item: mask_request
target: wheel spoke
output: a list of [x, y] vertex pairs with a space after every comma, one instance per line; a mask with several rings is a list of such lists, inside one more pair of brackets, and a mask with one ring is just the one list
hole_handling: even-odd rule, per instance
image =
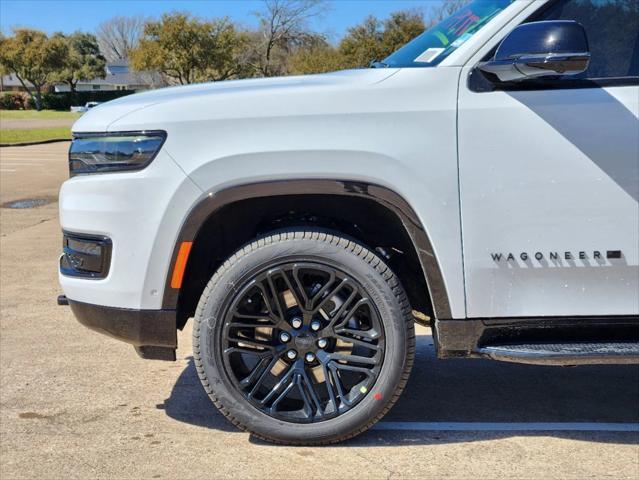
[[326, 364], [322, 364], [323, 374], [324, 374], [326, 387], [329, 398], [330, 403], [332, 403], [334, 407], [334, 411], [336, 414], [339, 410], [339, 406], [338, 406], [335, 393], [333, 389], [333, 383], [331, 380], [332, 374]]
[[262, 327], [271, 328], [276, 326], [275, 324], [268, 322], [232, 322], [231, 327], [234, 328], [258, 328]]
[[260, 376], [264, 373], [265, 367], [267, 372], [271, 370], [265, 366], [273, 367], [273, 363], [272, 359], [267, 356], [265, 356], [260, 359], [258, 363], [255, 367], [249, 374], [249, 375], [240, 381], [240, 387], [245, 388], [250, 387], [258, 376]]
[[322, 404], [318, 396], [313, 383], [304, 369], [300, 374], [301, 380], [301, 386], [305, 386], [308, 391], [316, 412], [316, 415], [323, 415]]
[[[347, 278], [342, 279], [328, 294], [324, 294], [335, 282], [335, 275], [333, 275], [330, 282], [327, 282], [321, 290], [315, 295], [314, 299], [323, 295], [321, 299], [320, 303], [313, 308], [313, 314], [318, 313], [325, 305], [328, 302], [334, 297], [343, 289], [348, 286], [350, 286], [352, 282]], [[353, 287], [353, 293], [355, 290]]]
[[281, 277], [283, 278], [285, 282], [299, 309], [304, 311], [306, 302], [303, 298], [300, 298], [300, 293], [294, 287], [290, 280], [289, 276], [285, 270], [280, 270]]
[[280, 298], [276, 289], [272, 281], [271, 275], [267, 275], [266, 279], [262, 282], [258, 282], [257, 285], [261, 292], [272, 319], [275, 321], [284, 321], [284, 310], [281, 305]]
[[326, 328], [327, 329], [335, 328], [334, 327], [340, 318], [349, 307], [358, 294], [357, 290], [353, 289], [347, 298], [342, 304], [337, 311], [331, 318], [329, 323]]
[[[290, 382], [295, 370], [291, 365], [288, 370], [284, 375], [273, 387], [270, 391], [259, 403], [264, 404], [268, 403], [270, 399], [272, 399], [282, 387]], [[284, 393], [288, 391], [288, 386], [283, 393], [277, 398], [278, 404], [280, 400], [286, 396]]]
[[273, 357], [266, 368], [262, 372], [259, 377], [257, 381], [253, 386], [247, 396], [251, 398], [258, 392], [267, 376], [268, 376], [272, 369], [279, 359], [277, 357]]
[[240, 343], [246, 346], [251, 346], [259, 349], [274, 350], [274, 345], [269, 344], [253, 340], [248, 338], [238, 337], [232, 337], [228, 336], [230, 341]]
[[299, 290], [298, 290], [302, 297], [303, 305], [298, 303], [298, 306], [305, 311], [311, 310], [310, 300], [302, 283], [299, 277], [300, 267], [296, 264], [292, 269], [292, 276]]
[[266, 320], [270, 321], [271, 320], [269, 315], [259, 314], [249, 314], [237, 312], [233, 315], [236, 318], [248, 320]]
[[[334, 294], [333, 292], [325, 296], [325, 294], [331, 287], [334, 283], [336, 278], [336, 274], [334, 269], [324, 268], [326, 269], [319, 268], [315, 269], [324, 272], [328, 277], [323, 286], [314, 294], [312, 298], [308, 299], [307, 306], [307, 310], [311, 311], [312, 314], [316, 314], [324, 304], [326, 300], [331, 298]], [[318, 300], [322, 300], [319, 305], [315, 305]], [[299, 272], [300, 268], [296, 267]]]
[[337, 362], [357, 363], [361, 364], [370, 365], [377, 365], [378, 361], [375, 357], [366, 357], [355, 355], [351, 355], [338, 353], [334, 353], [329, 355], [330, 360]]
[[[285, 398], [296, 385], [294, 381], [289, 381], [286, 387], [283, 392], [281, 392], [273, 402], [268, 410], [273, 413], [277, 411], [277, 407], [280, 402]], [[271, 392], [271, 393], [275, 391], [275, 390]]]
[[356, 335], [370, 340], [375, 340], [380, 337], [379, 333], [375, 329], [365, 330], [360, 330], [345, 328], [338, 328], [340, 329], [335, 329], [335, 333], [338, 334]]
[[[253, 282], [245, 288], [246, 295], [238, 297], [231, 308], [232, 314], [234, 319], [265, 321], [273, 322], [274, 320], [269, 301], [263, 290], [258, 283]], [[248, 306], [249, 312], [243, 311], [247, 307], [246, 303], [251, 304], [253, 300], [250, 294], [256, 288], [260, 290], [260, 295], [262, 298], [267, 310], [265, 313], [261, 311], [255, 312]]]
[[331, 362], [329, 367], [334, 378], [341, 402], [350, 407], [354, 403], [352, 399], [349, 399], [348, 393], [344, 391], [339, 375], [337, 371], [342, 370], [364, 374], [369, 379], [374, 379], [376, 376], [373, 371], [367, 368], [347, 365]]
[[358, 300], [354, 306], [348, 310], [341, 321], [333, 326], [334, 329], [339, 328], [348, 323], [355, 313], [364, 305], [370, 305], [370, 302], [368, 298], [363, 298]]
[[351, 406], [352, 402], [349, 400], [347, 395], [342, 386], [341, 380], [338, 375], [337, 370], [334, 363], [329, 364], [329, 369], [331, 370], [332, 376], [335, 381], [335, 385], [337, 389], [340, 400], [343, 404], [347, 406]]
[[356, 346], [360, 346], [369, 349], [377, 351], [380, 347], [378, 345], [361, 340], [353, 338], [350, 336], [343, 335], [336, 332], [335, 338], [340, 340], [344, 342], [350, 343]]
[[334, 363], [335, 368], [339, 370], [344, 370], [359, 373], [365, 374], [367, 377], [372, 378], [375, 376], [373, 371], [368, 368], [342, 364], [338, 363]]
[[273, 354], [270, 350], [262, 351], [240, 347], [230, 347], [225, 349], [223, 353], [226, 355], [230, 355], [234, 353], [245, 354], [260, 357], [269, 357]]
[[304, 405], [303, 412], [306, 418], [313, 418], [313, 407], [303, 386], [300, 374], [295, 374], [295, 383], [301, 398]]

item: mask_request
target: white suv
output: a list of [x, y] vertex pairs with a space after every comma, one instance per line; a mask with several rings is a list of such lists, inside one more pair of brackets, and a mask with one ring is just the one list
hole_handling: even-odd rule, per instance
[[79, 322], [134, 345], [143, 358], [174, 360], [178, 330], [193, 316], [194, 358], [202, 383], [219, 409], [235, 424], [273, 442], [321, 445], [349, 438], [368, 428], [388, 411], [405, 385], [414, 359], [414, 320], [431, 326], [439, 357], [480, 357], [550, 365], [639, 362], [639, 7], [636, 1], [553, 0], [541, 1], [486, 0], [473, 2], [371, 68], [312, 76], [223, 82], [164, 89], [121, 98], [90, 111], [76, 123], [69, 158], [71, 177], [60, 190], [60, 216], [65, 239], [59, 281]]

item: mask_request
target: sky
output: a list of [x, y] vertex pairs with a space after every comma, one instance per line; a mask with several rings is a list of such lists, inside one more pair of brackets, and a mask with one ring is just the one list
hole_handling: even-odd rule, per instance
[[[228, 16], [240, 24], [251, 27], [256, 24], [253, 12], [261, 8], [262, 2], [258, 0], [120, 0], [0, 0], [0, 27], [5, 34], [9, 34], [13, 27], [29, 27], [39, 29], [49, 33], [60, 31], [68, 33], [78, 30], [93, 32], [99, 23], [117, 15], [141, 15], [151, 17], [158, 17], [167, 12], [176, 11], [186, 11], [204, 18]], [[441, 0], [328, 0], [329, 10], [322, 18], [315, 19], [311, 26], [317, 31], [327, 34], [330, 38], [339, 39], [349, 27], [361, 22], [367, 15], [372, 14], [382, 18], [397, 10], [416, 8], [428, 9], [439, 4]]]

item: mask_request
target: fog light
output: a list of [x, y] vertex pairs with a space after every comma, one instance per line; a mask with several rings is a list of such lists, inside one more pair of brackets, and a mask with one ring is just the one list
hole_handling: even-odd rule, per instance
[[60, 260], [60, 270], [63, 275], [69, 276], [93, 278], [105, 278], [108, 274], [110, 264], [112, 244], [110, 239], [106, 237], [85, 235], [65, 232], [63, 238], [63, 254]]

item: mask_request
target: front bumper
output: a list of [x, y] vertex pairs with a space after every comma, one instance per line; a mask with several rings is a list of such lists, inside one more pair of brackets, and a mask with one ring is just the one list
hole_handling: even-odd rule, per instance
[[[60, 194], [60, 220], [62, 229], [66, 234], [84, 240], [64, 245], [67, 263], [62, 262], [59, 280], [65, 295], [76, 302], [136, 310], [161, 310], [164, 290], [178, 231], [185, 215], [203, 194], [165, 152], [161, 151], [155, 159], [146, 169], [139, 171], [75, 176], [63, 183]], [[100, 239], [108, 241], [107, 247], [100, 247], [100, 255], [97, 246], [105, 244]]]
[[175, 163], [163, 149], [146, 169], [138, 171], [75, 176], [63, 183], [60, 194], [60, 220], [64, 236], [64, 253], [61, 259], [59, 275], [60, 284], [72, 310], [80, 323], [94, 330], [133, 345], [142, 358], [174, 360], [177, 345], [176, 314], [175, 310], [163, 310], [162, 299], [177, 234], [184, 217], [202, 193]]
[[141, 358], [174, 361], [177, 345], [176, 310], [136, 310], [102, 306], [74, 301], [69, 299], [68, 302], [75, 316], [80, 323], [93, 330], [133, 345]]

